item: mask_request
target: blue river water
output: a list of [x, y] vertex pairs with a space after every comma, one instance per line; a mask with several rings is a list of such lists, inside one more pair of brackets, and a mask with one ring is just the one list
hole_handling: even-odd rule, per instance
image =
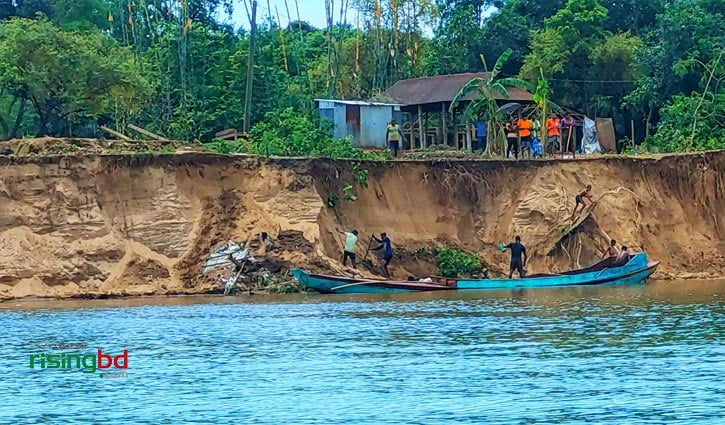
[[[81, 301], [12, 301], [0, 303], [0, 362], [4, 371], [0, 385], [0, 423], [88, 424], [92, 423], [379, 424], [393, 423], [416, 424], [478, 423], [505, 424], [660, 424], [724, 424], [725, 414], [725, 281], [655, 282], [645, 286], [371, 296], [192, 297]], [[29, 368], [31, 354], [94, 354], [98, 350], [114, 356], [128, 350], [128, 368], [85, 373], [80, 369]]]

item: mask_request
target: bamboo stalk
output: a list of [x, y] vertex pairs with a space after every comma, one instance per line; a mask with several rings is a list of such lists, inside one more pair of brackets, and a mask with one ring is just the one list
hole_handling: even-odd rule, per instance
[[275, 4], [275, 11], [276, 11], [279, 28], [279, 32], [280, 36], [282, 51], [283, 55], [284, 65], [285, 71], [289, 72], [288, 63], [284, 38], [281, 22], [281, 20], [277, 6]]

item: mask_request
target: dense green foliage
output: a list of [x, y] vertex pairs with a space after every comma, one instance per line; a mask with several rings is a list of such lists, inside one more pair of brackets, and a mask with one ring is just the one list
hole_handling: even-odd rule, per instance
[[646, 140], [646, 144], [649, 150], [661, 152], [671, 152], [686, 149], [690, 150], [713, 149], [722, 149], [725, 145], [725, 134], [722, 130], [723, 122], [725, 118], [725, 95], [721, 95], [717, 98], [707, 96], [703, 98], [700, 94], [690, 96], [674, 96], [661, 111], [662, 117], [659, 126], [659, 131], [653, 136]]
[[478, 273], [482, 270], [482, 265], [479, 258], [456, 248], [443, 247], [439, 248], [435, 248], [433, 253], [441, 275], [445, 277], [457, 277], [463, 275], [471, 276], [471, 274]]
[[[364, 0], [334, 3], [336, 10], [327, 10], [328, 24], [320, 30], [296, 19], [292, 0], [288, 10], [273, 11], [260, 2], [251, 106], [253, 129], [249, 144], [216, 144], [220, 150], [292, 155], [361, 156], [342, 141], [332, 139], [325, 127], [319, 127], [312, 99], [323, 97], [360, 98], [375, 97], [399, 79], [435, 74], [491, 70], [497, 58], [506, 53], [497, 80], [519, 77], [540, 88], [546, 99], [592, 116], [613, 117], [619, 138], [629, 135], [630, 122], [634, 121], [638, 143], [650, 135], [646, 145], [662, 151], [722, 147], [722, 96], [725, 90], [724, 30], [725, 0]], [[243, 127], [249, 32], [227, 25], [230, 8], [243, 8], [245, 3], [228, 0], [0, 0], [0, 139], [26, 135], [99, 136], [98, 124], [123, 129], [130, 122], [174, 139], [211, 141], [218, 130]], [[492, 105], [480, 105], [484, 114]]]
[[309, 119], [296, 113], [292, 108], [287, 108], [278, 113], [274, 112], [268, 113], [264, 120], [254, 125], [250, 133], [251, 139], [251, 152], [258, 154], [285, 156], [313, 156], [339, 158], [371, 159], [384, 158], [385, 156], [381, 154], [366, 153], [359, 149], [355, 149], [347, 140], [332, 138], [328, 123], [323, 122], [321, 126]]
[[348, 140], [332, 138], [328, 122], [317, 123], [306, 116], [297, 114], [292, 108], [286, 108], [278, 112], [271, 112], [267, 114], [264, 120], [259, 122], [252, 127], [249, 141], [233, 141], [217, 140], [205, 145], [211, 151], [223, 154], [240, 153], [249, 153], [268, 156], [306, 156], [355, 159], [385, 159], [389, 157], [388, 152], [366, 152], [352, 146]]

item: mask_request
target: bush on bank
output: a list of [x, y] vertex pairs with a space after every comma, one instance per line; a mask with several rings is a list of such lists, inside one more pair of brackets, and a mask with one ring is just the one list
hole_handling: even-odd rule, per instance
[[459, 249], [447, 247], [435, 248], [433, 252], [441, 275], [445, 277], [449, 277], [453, 278], [462, 275], [470, 275], [481, 272], [482, 266], [480, 259], [473, 255]]
[[218, 140], [204, 145], [210, 151], [223, 154], [246, 153], [269, 156], [306, 157], [321, 157], [355, 159], [385, 159], [390, 158], [388, 152], [367, 152], [352, 145], [349, 140], [332, 137], [332, 131], [329, 122], [318, 123], [290, 108], [286, 108], [278, 112], [273, 112], [266, 114], [265, 120], [254, 125], [250, 132], [250, 140], [233, 142]]

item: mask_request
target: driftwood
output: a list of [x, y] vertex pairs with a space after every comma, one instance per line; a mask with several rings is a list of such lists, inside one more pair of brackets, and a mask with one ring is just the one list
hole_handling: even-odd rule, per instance
[[100, 126], [99, 128], [105, 132], [122, 140], [126, 141], [133, 142], [134, 140], [127, 136], [117, 131], [111, 129], [105, 126]]
[[128, 127], [133, 130], [141, 134], [156, 140], [160, 141], [164, 141], [168, 140], [163, 137], [144, 129], [133, 124], [128, 124]]

